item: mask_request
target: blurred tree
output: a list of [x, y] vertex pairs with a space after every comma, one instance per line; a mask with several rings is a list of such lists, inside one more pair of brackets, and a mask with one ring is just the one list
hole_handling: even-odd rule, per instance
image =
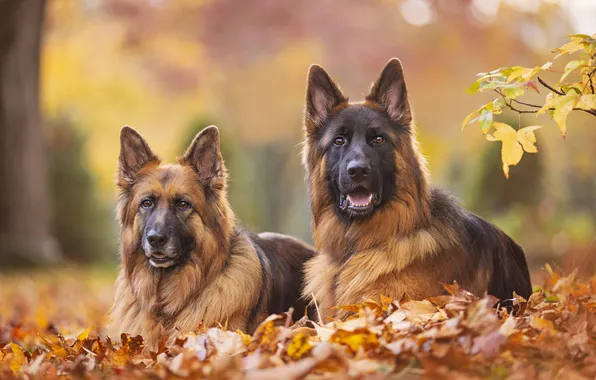
[[0, 4], [0, 261], [0, 270], [12, 266], [19, 266], [54, 261], [59, 257], [57, 247], [50, 231], [50, 203], [46, 178], [46, 151], [39, 105], [39, 71], [41, 38], [45, 0], [2, 0]]
[[49, 122], [49, 153], [50, 159], [49, 176], [53, 209], [53, 215], [52, 226], [65, 258], [77, 262], [92, 262], [115, 260], [117, 230], [111, 213], [104, 203], [99, 200], [93, 179], [88, 170], [83, 154], [83, 150], [86, 138], [68, 119], [64, 118]]

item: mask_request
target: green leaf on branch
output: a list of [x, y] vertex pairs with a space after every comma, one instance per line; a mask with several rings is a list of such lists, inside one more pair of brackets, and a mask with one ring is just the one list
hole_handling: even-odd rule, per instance
[[498, 98], [488, 103], [479, 108], [468, 115], [466, 117], [462, 123], [462, 131], [466, 125], [476, 122], [480, 125], [483, 134], [486, 134], [490, 128], [493, 122], [493, 114], [500, 114], [504, 105], [503, 99]]
[[[508, 177], [510, 167], [518, 163], [524, 152], [537, 153], [535, 132], [540, 126], [523, 127], [517, 131], [509, 125], [494, 121], [494, 115], [500, 113], [506, 108], [519, 114], [534, 113], [538, 116], [547, 112], [557, 125], [564, 138], [567, 132], [567, 116], [574, 110], [581, 110], [596, 116], [596, 96], [595, 92], [596, 82], [596, 35], [574, 34], [569, 36], [569, 41], [553, 51], [555, 57], [541, 66], [530, 67], [516, 66], [498, 68], [492, 71], [478, 74], [478, 78], [466, 91], [472, 94], [488, 90], [496, 93], [500, 96], [468, 115], [462, 125], [462, 129], [469, 124], [477, 123], [489, 141], [502, 141], [502, 151], [503, 171]], [[546, 82], [540, 77], [536, 78], [537, 74], [551, 69], [554, 59], [579, 52], [576, 59], [566, 58], [566, 64], [558, 82]], [[543, 102], [516, 100], [532, 90], [539, 94], [539, 86], [549, 90]], [[570, 74], [578, 75], [582, 80], [569, 81]], [[490, 133], [492, 127], [495, 130]]]
[[560, 81], [562, 81], [571, 73], [579, 68], [581, 68], [585, 67], [588, 63], [587, 61], [583, 60], [574, 60], [569, 62], [568, 62], [566, 66], [565, 65], [564, 73], [561, 77]]
[[507, 98], [512, 99], [516, 98], [520, 96], [524, 95], [526, 85], [519, 85], [516, 84], [512, 85], [502, 86], [501, 89], [502, 92]]

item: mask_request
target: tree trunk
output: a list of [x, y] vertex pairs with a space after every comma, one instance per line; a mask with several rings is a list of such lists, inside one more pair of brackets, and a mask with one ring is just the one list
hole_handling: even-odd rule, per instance
[[58, 258], [57, 245], [50, 232], [50, 202], [46, 169], [47, 160], [44, 133], [39, 106], [39, 75], [41, 40], [45, 0], [0, 0], [0, 270], [18, 266], [26, 266], [54, 261]]

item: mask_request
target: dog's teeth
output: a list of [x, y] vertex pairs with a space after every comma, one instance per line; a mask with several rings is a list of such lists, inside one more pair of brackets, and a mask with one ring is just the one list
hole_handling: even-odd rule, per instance
[[368, 207], [371, 203], [373, 195], [369, 194], [367, 197], [360, 195], [348, 195], [347, 198], [348, 203], [354, 207], [359, 208], [363, 208]]

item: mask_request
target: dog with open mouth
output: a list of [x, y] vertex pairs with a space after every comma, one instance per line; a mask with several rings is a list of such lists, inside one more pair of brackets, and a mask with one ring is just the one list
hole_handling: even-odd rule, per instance
[[227, 171], [221, 155], [218, 129], [213, 126], [204, 129], [196, 137], [178, 164], [162, 165], [141, 135], [131, 128], [125, 126], [121, 132], [121, 147], [117, 183], [120, 191], [118, 213], [121, 229], [120, 248], [121, 268], [115, 284], [115, 298], [110, 314], [109, 335], [117, 339], [123, 333], [142, 335], [148, 347], [153, 348], [164, 336], [170, 339], [193, 330], [202, 324], [206, 326], [221, 325], [231, 330], [239, 329], [250, 333], [268, 314], [285, 312], [293, 306], [295, 319], [303, 316], [307, 306], [300, 296], [303, 279], [303, 264], [315, 254], [311, 247], [291, 237], [273, 233], [252, 234], [242, 229], [238, 224], [227, 200]]
[[363, 102], [351, 104], [322, 67], [311, 65], [307, 81], [303, 158], [312, 214], [314, 242], [319, 254], [306, 265], [306, 284], [303, 297], [316, 301], [326, 316], [345, 317], [349, 312], [343, 309], [329, 310], [334, 306], [353, 304], [383, 295], [398, 299], [421, 299], [445, 293], [442, 285], [456, 281], [465, 289], [479, 295], [487, 292], [503, 300], [511, 299], [514, 292], [526, 298], [531, 294], [530, 277], [523, 249], [497, 227], [460, 207], [457, 201], [443, 190], [430, 186], [426, 163], [419, 150], [402, 65], [395, 57], [388, 62]]

